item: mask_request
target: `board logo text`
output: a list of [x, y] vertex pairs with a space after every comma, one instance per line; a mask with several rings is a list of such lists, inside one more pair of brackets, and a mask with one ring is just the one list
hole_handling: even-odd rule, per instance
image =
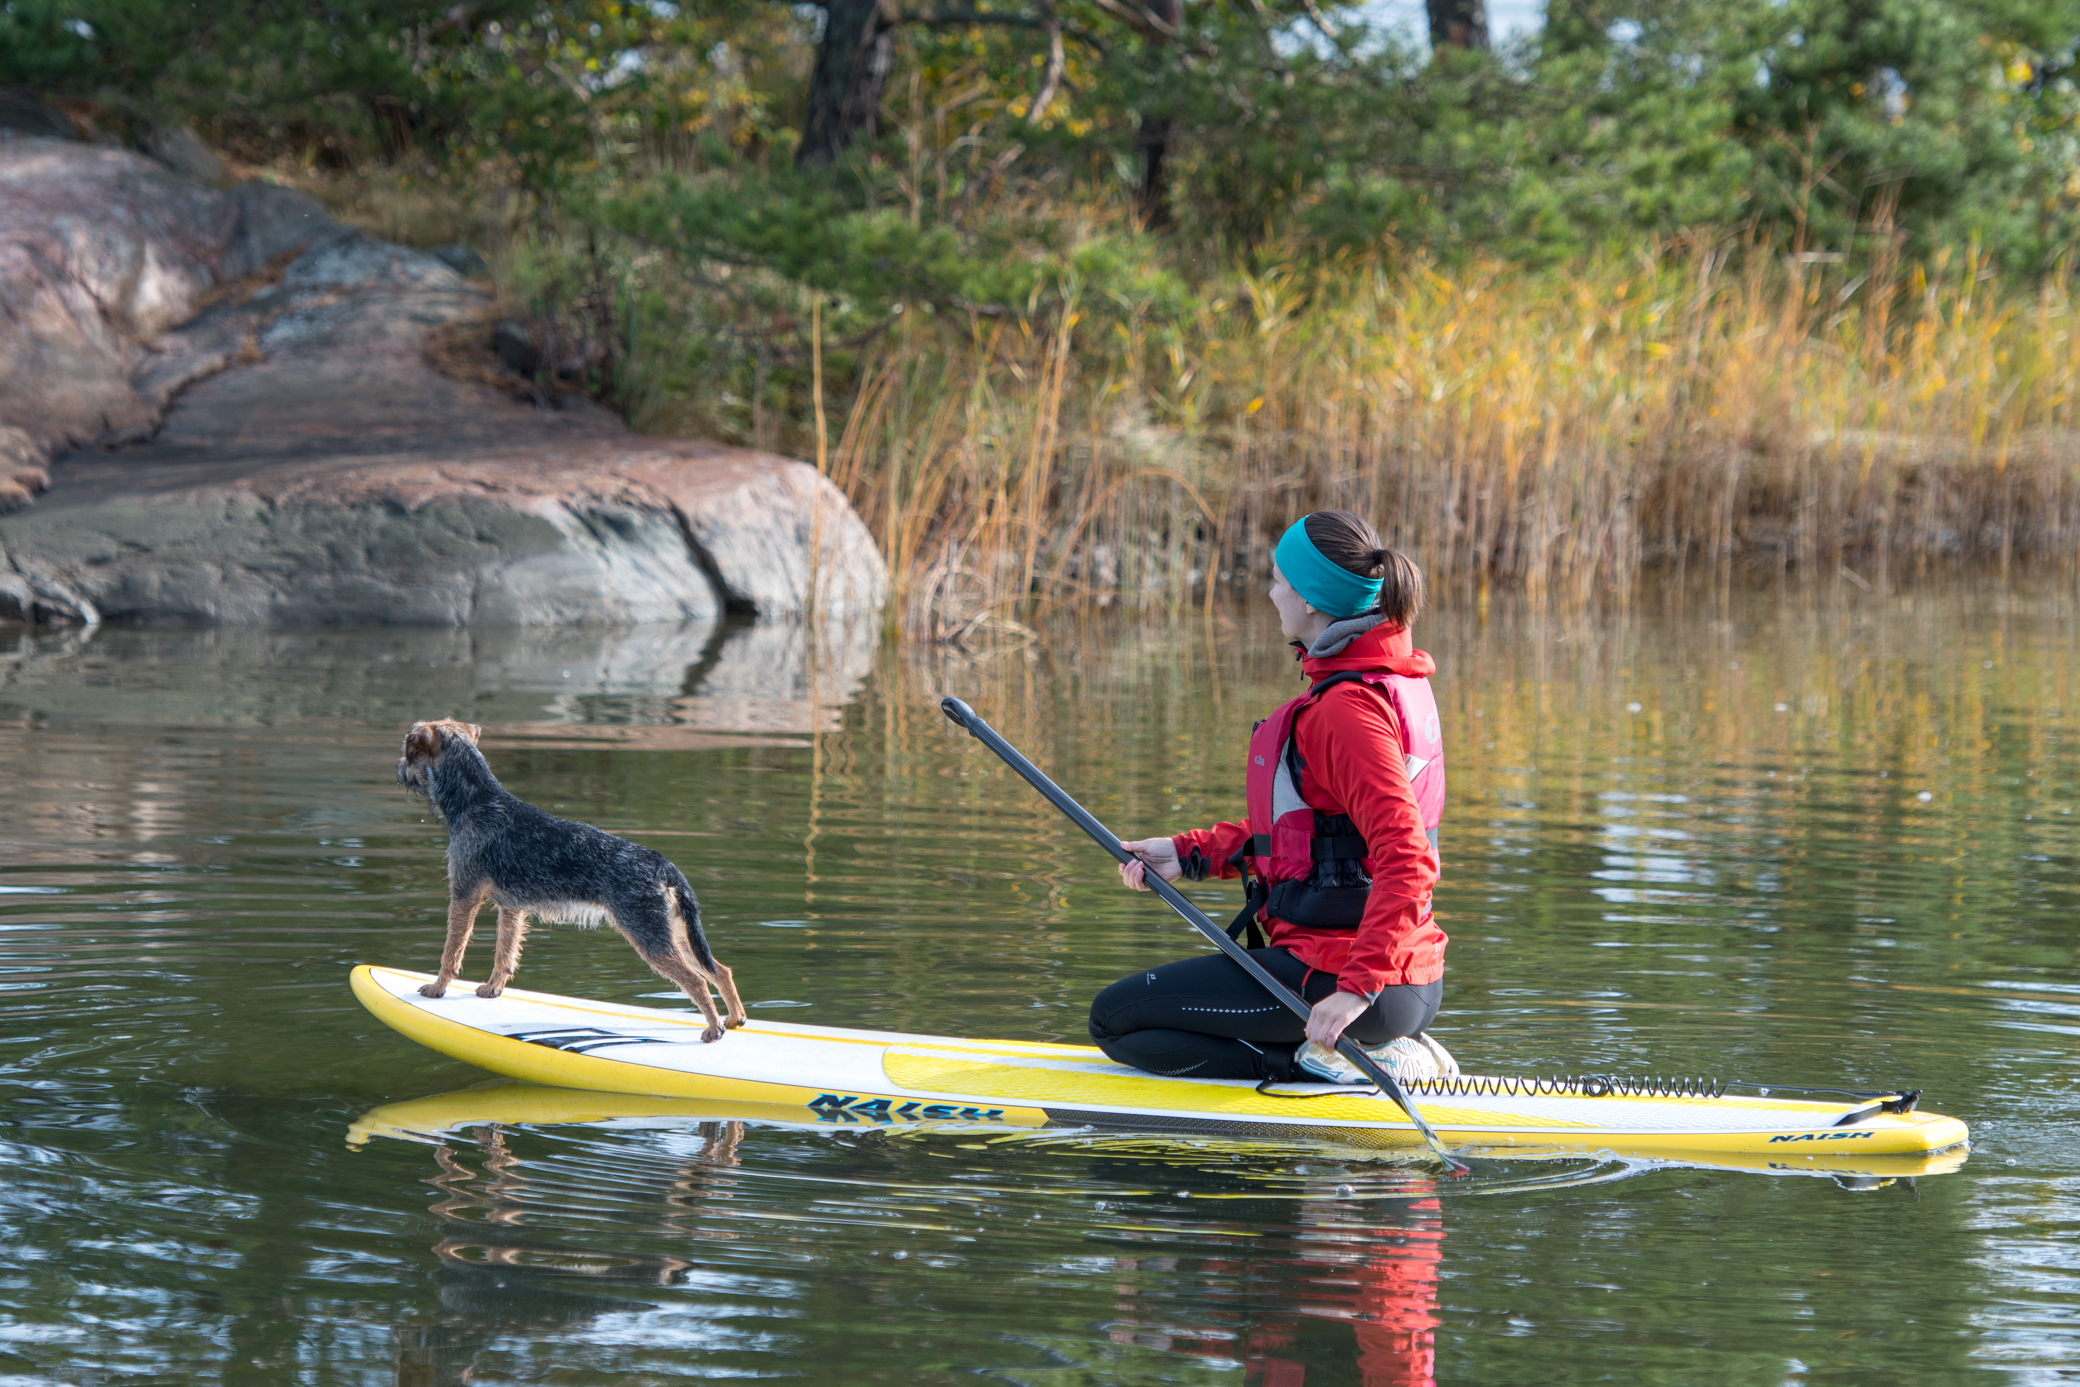
[[1776, 1135], [1769, 1138], [1770, 1144], [1815, 1141], [1835, 1141], [1853, 1139], [1868, 1139], [1875, 1134], [1865, 1129], [1864, 1131], [1837, 1131]]
[[887, 1098], [868, 1099], [860, 1096], [824, 1093], [807, 1105], [825, 1121], [849, 1122], [862, 1120], [886, 1123], [927, 1120], [1004, 1121], [1004, 1110], [940, 1103], [929, 1104], [914, 1100], [906, 1101]]

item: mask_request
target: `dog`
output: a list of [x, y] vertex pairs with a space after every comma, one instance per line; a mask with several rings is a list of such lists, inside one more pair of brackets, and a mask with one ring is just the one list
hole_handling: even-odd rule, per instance
[[[701, 1039], [712, 1043], [747, 1020], [729, 968], [716, 961], [702, 932], [696, 896], [681, 871], [661, 854], [582, 823], [558, 819], [515, 797], [498, 783], [478, 747], [481, 727], [451, 719], [415, 722], [404, 738], [396, 778], [408, 791], [428, 798], [448, 827], [450, 896], [446, 940], [437, 980], [418, 989], [428, 997], [440, 998], [459, 973], [477, 914], [488, 899], [498, 910], [493, 970], [476, 994], [489, 999], [501, 995], [517, 968], [530, 916], [540, 922], [611, 923], [651, 968], [694, 1000], [708, 1024]], [[728, 1009], [724, 1017], [709, 994], [719, 990]]]

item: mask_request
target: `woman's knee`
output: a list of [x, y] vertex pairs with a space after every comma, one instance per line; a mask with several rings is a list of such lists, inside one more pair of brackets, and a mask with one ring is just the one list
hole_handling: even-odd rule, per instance
[[1350, 1022], [1346, 1033], [1362, 1046], [1369, 1048], [1377, 1047], [1397, 1038], [1397, 1033], [1375, 1006], [1361, 1013]]
[[1133, 1029], [1130, 1025], [1121, 1027], [1117, 1024], [1136, 998], [1130, 994], [1129, 984], [1139, 982], [1139, 974], [1131, 978], [1118, 981], [1101, 990], [1092, 1001], [1088, 1018], [1088, 1027], [1091, 1038], [1103, 1048], [1108, 1041]]
[[1126, 975], [1100, 991], [1092, 1002], [1089, 1015], [1089, 1030], [1094, 1041], [1100, 1042], [1144, 1028], [1152, 1019], [1143, 1009], [1154, 1003], [1160, 1010], [1160, 1004], [1174, 992], [1189, 985], [1201, 960], [1193, 959], [1158, 966]]

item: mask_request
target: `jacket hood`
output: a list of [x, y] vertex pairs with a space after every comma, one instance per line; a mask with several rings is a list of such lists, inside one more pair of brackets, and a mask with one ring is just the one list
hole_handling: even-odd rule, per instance
[[1376, 613], [1367, 613], [1336, 620], [1323, 630], [1305, 652], [1307, 657], [1319, 659], [1337, 656], [1356, 638], [1382, 624], [1386, 618]]
[[1300, 656], [1303, 673], [1311, 682], [1340, 671], [1381, 671], [1411, 677], [1428, 677], [1436, 671], [1434, 660], [1427, 652], [1413, 649], [1410, 631], [1376, 616], [1347, 618], [1332, 625], [1318, 637], [1312, 649]]

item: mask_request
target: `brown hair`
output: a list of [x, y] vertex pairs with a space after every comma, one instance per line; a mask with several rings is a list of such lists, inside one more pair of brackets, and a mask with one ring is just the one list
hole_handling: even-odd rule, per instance
[[1374, 611], [1403, 628], [1411, 627], [1424, 604], [1424, 582], [1422, 572], [1412, 559], [1383, 545], [1375, 528], [1363, 518], [1346, 510], [1317, 511], [1304, 517], [1305, 535], [1323, 556], [1360, 577], [1382, 579], [1379, 601]]

